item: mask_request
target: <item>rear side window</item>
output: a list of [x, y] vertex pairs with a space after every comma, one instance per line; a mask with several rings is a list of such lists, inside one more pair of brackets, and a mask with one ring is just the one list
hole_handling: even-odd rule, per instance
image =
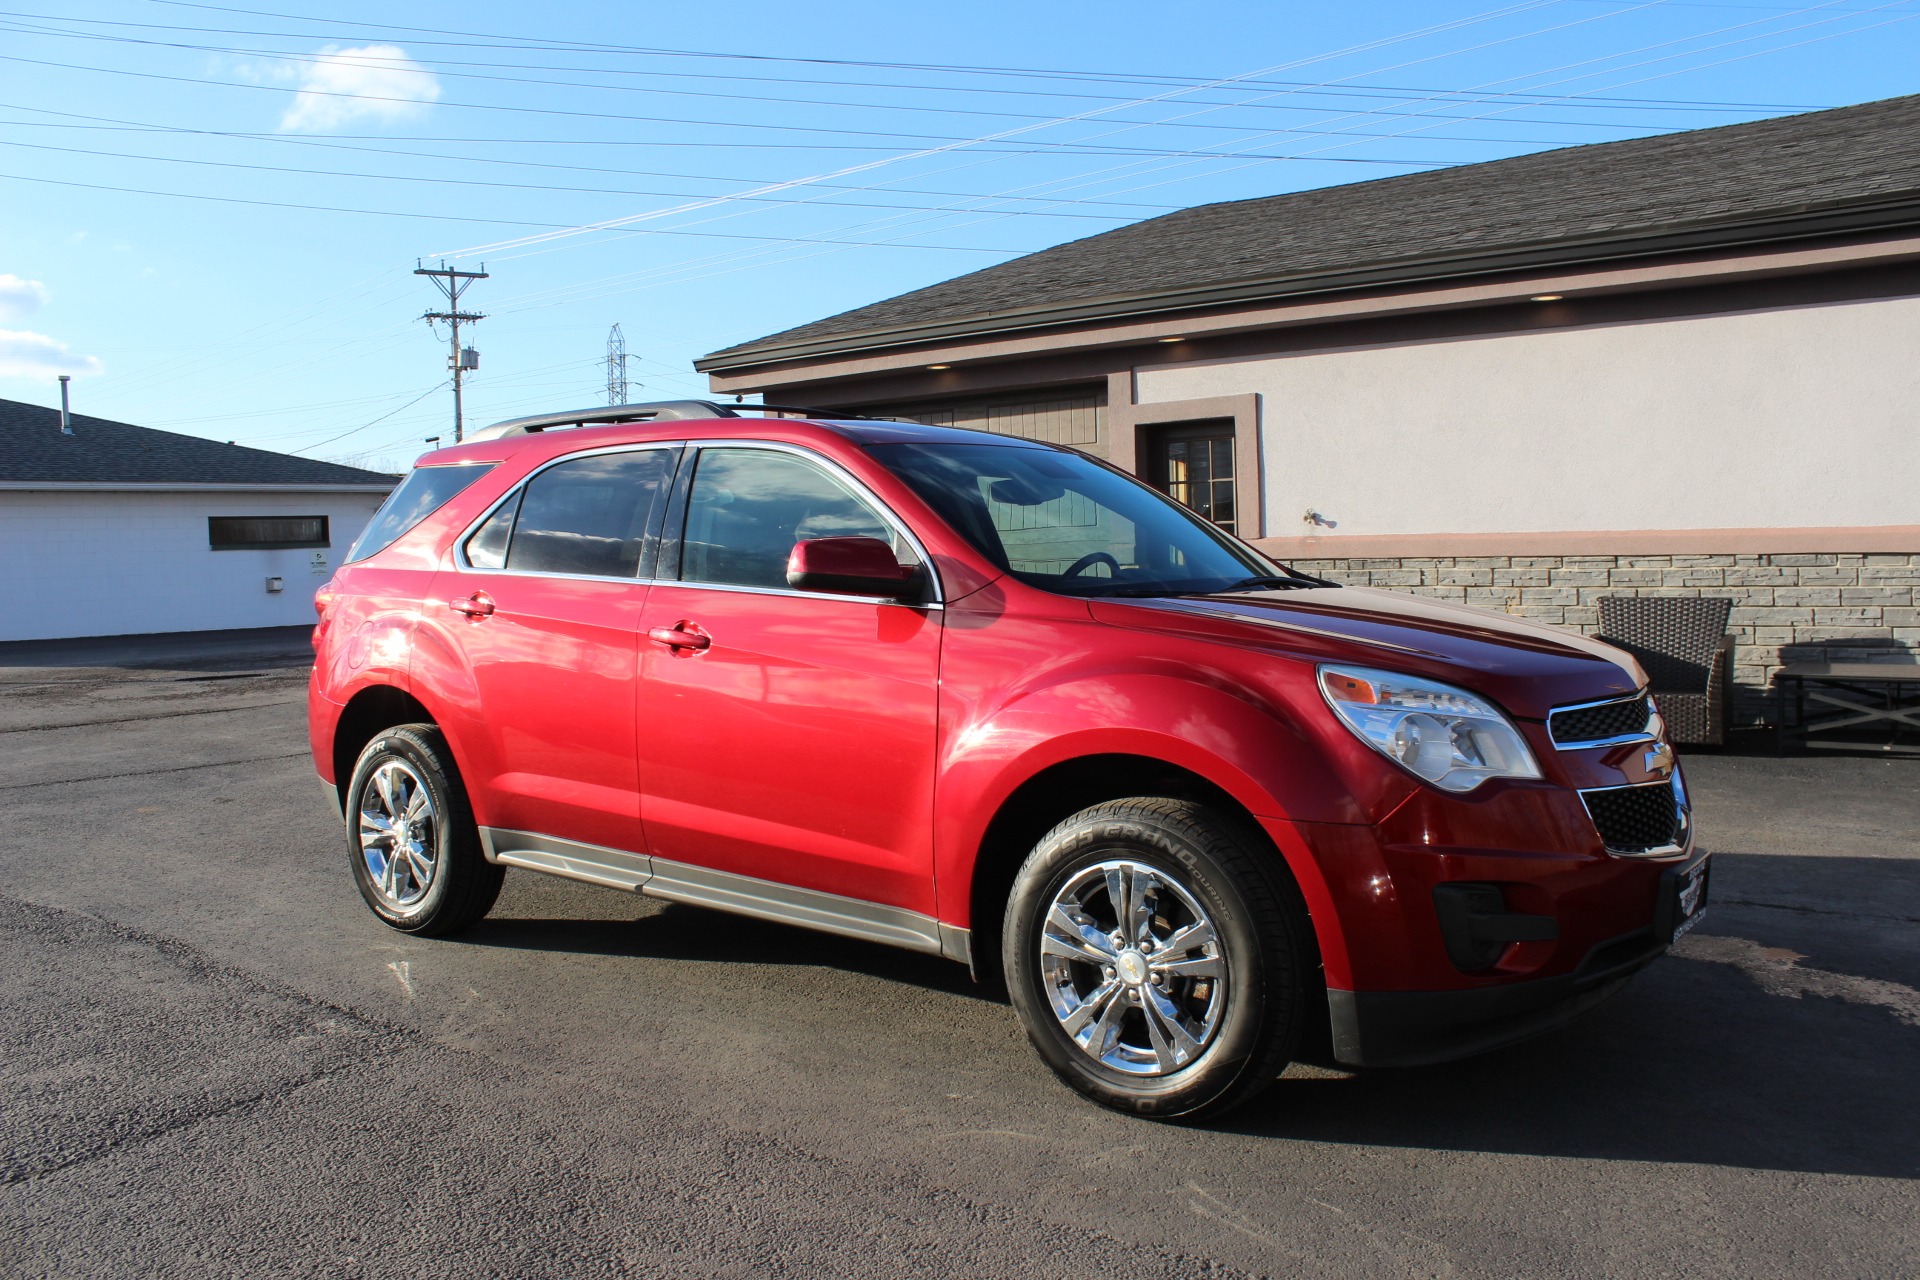
[[667, 480], [674, 453], [662, 448], [641, 451], [592, 455], [556, 464], [534, 476], [524, 489], [484, 523], [467, 544], [468, 561], [477, 568], [503, 567], [510, 571], [629, 578], [637, 574], [649, 522]]
[[344, 562], [350, 563], [369, 557], [383, 550], [490, 470], [494, 464], [469, 464], [418, 468], [408, 475], [381, 506], [349, 550]]

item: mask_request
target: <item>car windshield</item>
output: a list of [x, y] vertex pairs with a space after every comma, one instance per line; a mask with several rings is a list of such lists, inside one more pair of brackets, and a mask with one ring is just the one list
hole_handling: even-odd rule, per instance
[[1238, 544], [1178, 503], [1124, 474], [1077, 453], [1015, 444], [899, 444], [872, 445], [871, 453], [910, 486], [981, 553], [1019, 579], [1046, 590], [1077, 596], [1132, 596], [1198, 594], [1252, 585], [1311, 585]]

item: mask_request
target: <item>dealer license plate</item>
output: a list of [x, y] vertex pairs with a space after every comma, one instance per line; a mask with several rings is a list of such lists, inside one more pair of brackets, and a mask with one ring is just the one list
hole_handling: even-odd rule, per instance
[[1707, 899], [1708, 859], [1704, 858], [1681, 878], [1678, 884], [1677, 919], [1672, 938], [1676, 943], [1696, 926], [1706, 913]]

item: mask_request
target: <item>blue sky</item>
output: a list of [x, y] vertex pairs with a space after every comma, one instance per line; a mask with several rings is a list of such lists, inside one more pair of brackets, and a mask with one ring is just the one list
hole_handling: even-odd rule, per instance
[[891, 4], [339, 3], [301, 8], [281, 0], [0, 0], [0, 397], [57, 404], [56, 373], [71, 372], [79, 411], [324, 458], [402, 467], [451, 422], [443, 343], [417, 318], [439, 299], [412, 271], [418, 257], [492, 272], [469, 293], [483, 365], [467, 388], [468, 423], [603, 401], [606, 331], [623, 326], [635, 400], [704, 393], [689, 361], [698, 354], [1177, 207], [1368, 179], [1567, 145], [1721, 124], [1920, 91], [1920, 0], [1508, 0], [1317, 4], [973, 3], [931, 9]]

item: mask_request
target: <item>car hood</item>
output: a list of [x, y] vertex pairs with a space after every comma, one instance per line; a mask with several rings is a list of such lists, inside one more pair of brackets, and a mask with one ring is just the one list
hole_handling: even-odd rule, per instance
[[1569, 631], [1490, 611], [1401, 593], [1366, 588], [1330, 587], [1163, 598], [1093, 600], [1094, 616], [1111, 623], [1285, 647], [1303, 657], [1402, 671], [1455, 683], [1493, 697], [1514, 715], [1540, 720], [1554, 706], [1632, 693], [1647, 682], [1636, 661], [1623, 651]]

